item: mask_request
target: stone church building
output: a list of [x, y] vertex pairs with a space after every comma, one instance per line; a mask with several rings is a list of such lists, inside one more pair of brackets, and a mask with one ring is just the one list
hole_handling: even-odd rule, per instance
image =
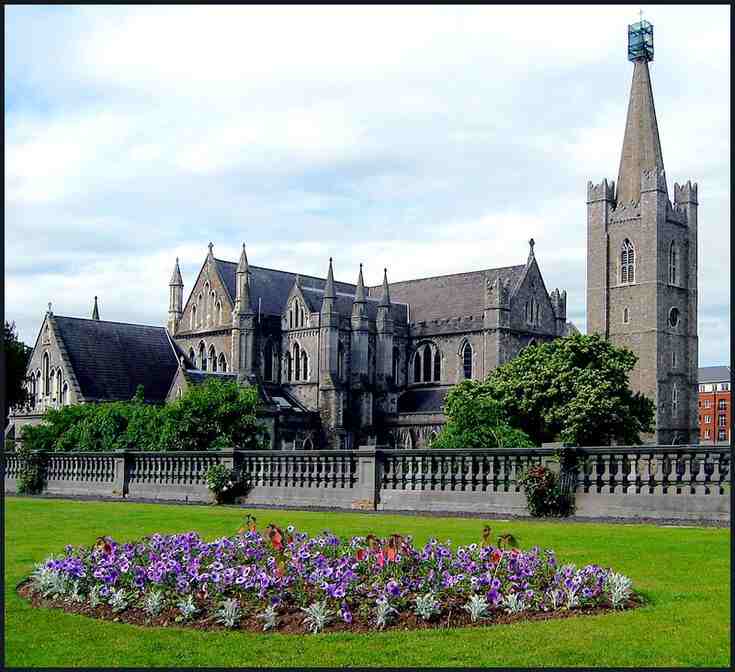
[[[131, 398], [140, 383], [151, 403], [176, 399], [187, 387], [216, 376], [257, 386], [262, 402], [261, 416], [269, 428], [272, 448], [352, 448], [369, 442], [408, 448], [426, 447], [444, 422], [442, 404], [450, 386], [464, 379], [481, 379], [526, 347], [577, 331], [567, 322], [566, 290], [547, 290], [531, 242], [525, 264], [391, 283], [385, 270], [382, 285], [365, 286], [361, 265], [354, 284], [335, 280], [331, 258], [325, 279], [250, 264], [244, 245], [238, 262], [216, 258], [212, 243], [187, 296], [177, 260], [170, 280], [167, 327], [100, 321], [96, 299], [91, 320], [56, 316], [48, 309], [28, 366], [31, 406], [15, 412], [15, 426], [38, 421], [45, 408], [62, 404]], [[653, 54], [646, 21], [632, 26], [631, 45], [642, 34], [642, 47], [630, 54], [634, 69], [618, 181], [587, 185], [587, 328], [633, 350], [640, 357], [630, 382], [657, 404], [657, 428], [652, 440], [662, 443], [697, 441], [696, 185], [674, 185], [674, 203], [668, 197], [648, 66]]]

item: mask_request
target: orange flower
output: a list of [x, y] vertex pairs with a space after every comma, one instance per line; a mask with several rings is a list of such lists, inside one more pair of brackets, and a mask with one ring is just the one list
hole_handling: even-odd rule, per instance
[[498, 549], [495, 549], [491, 554], [491, 558], [492, 562], [496, 564], [502, 559], [502, 555], [503, 555], [502, 551]]
[[365, 559], [366, 555], [366, 553], [365, 549], [357, 549], [356, 554], [356, 559], [357, 561], [361, 561]]

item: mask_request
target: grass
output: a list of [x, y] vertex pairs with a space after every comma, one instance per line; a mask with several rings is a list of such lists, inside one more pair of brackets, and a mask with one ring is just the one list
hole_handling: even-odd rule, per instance
[[[597, 563], [627, 574], [649, 602], [645, 607], [617, 614], [469, 629], [298, 636], [143, 627], [99, 621], [50, 609], [34, 609], [16, 595], [15, 587], [32, 569], [34, 564], [68, 544], [92, 544], [99, 535], [108, 534], [121, 541], [131, 541], [155, 531], [169, 533], [195, 530], [208, 539], [235, 533], [248, 509], [233, 508], [53, 500], [8, 497], [5, 501], [5, 665], [10, 666], [121, 666], [130, 667], [163, 666], [476, 666], [692, 666], [729, 667], [730, 663], [730, 571], [729, 530], [720, 528], [669, 528], [646, 525], [576, 524], [534, 521], [491, 523], [495, 532], [513, 531], [523, 548], [537, 545], [555, 549], [560, 562]], [[312, 534], [328, 528], [337, 535], [410, 533], [420, 545], [432, 536], [462, 545], [480, 540], [482, 520], [470, 519], [256, 510], [259, 528], [271, 521], [283, 527], [290, 523]]]

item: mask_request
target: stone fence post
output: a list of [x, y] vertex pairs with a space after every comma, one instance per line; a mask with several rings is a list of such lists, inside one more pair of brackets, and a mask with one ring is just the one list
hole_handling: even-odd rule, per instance
[[381, 467], [380, 454], [377, 446], [363, 445], [358, 448], [358, 457], [357, 472], [358, 476], [357, 491], [359, 498], [352, 503], [352, 508], [357, 508], [369, 510], [376, 510], [378, 506], [381, 475]]
[[118, 496], [125, 498], [128, 493], [128, 464], [130, 457], [124, 449], [114, 451], [114, 477], [112, 491], [112, 496]]

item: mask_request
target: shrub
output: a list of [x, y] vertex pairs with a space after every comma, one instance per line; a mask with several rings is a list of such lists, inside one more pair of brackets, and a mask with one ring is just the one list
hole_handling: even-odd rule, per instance
[[208, 467], [205, 474], [205, 478], [208, 488], [214, 495], [217, 503], [222, 503], [231, 499], [235, 492], [237, 481], [237, 477], [234, 471], [223, 464], [216, 464]]
[[33, 450], [24, 443], [17, 445], [16, 454], [21, 461], [21, 465], [19, 471], [17, 479], [17, 492], [20, 494], [34, 494], [39, 493], [43, 488], [44, 476], [43, 465], [43, 455]]
[[568, 516], [574, 512], [574, 504], [572, 496], [561, 492], [557, 475], [546, 467], [538, 465], [527, 469], [518, 481], [525, 491], [528, 505], [528, 509], [532, 516], [538, 517], [547, 516]]

